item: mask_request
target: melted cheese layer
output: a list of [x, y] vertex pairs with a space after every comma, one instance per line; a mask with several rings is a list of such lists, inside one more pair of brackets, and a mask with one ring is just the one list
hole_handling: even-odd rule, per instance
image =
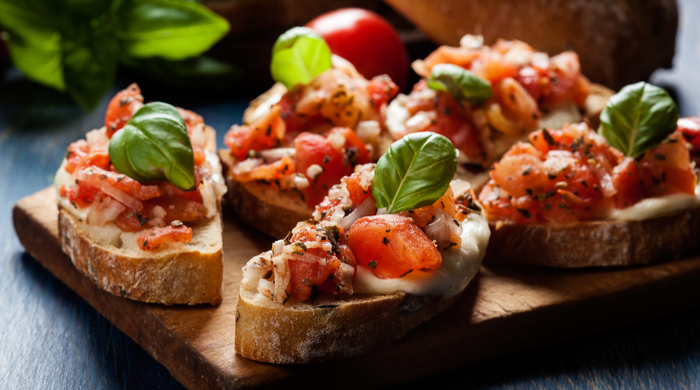
[[490, 230], [486, 221], [481, 215], [471, 214], [462, 222], [463, 231], [461, 236], [462, 242], [461, 247], [445, 249], [442, 253], [442, 263], [439, 269], [428, 271], [415, 271], [402, 278], [390, 279], [382, 279], [377, 277], [368, 269], [362, 266], [358, 266], [353, 286], [356, 294], [392, 294], [403, 292], [418, 295], [442, 296], [448, 298], [456, 295], [465, 289], [467, 285], [477, 273], [484, 255], [490, 236]]

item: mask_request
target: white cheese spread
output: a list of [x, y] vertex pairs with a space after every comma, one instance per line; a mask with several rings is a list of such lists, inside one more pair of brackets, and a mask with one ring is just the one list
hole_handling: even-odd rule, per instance
[[419, 295], [443, 296], [447, 298], [454, 296], [461, 292], [477, 273], [485, 253], [490, 236], [489, 226], [482, 216], [472, 213], [462, 223], [462, 245], [457, 248], [450, 248], [442, 251], [442, 264], [438, 269], [430, 271], [415, 271], [401, 278], [389, 279], [378, 278], [368, 269], [362, 266], [358, 266], [353, 286], [356, 294], [393, 294], [402, 292]]

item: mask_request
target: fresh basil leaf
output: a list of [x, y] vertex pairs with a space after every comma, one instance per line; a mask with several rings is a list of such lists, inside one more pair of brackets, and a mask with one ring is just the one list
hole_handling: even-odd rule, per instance
[[110, 141], [109, 154], [113, 165], [120, 172], [140, 182], [166, 180], [181, 189], [187, 191], [195, 189], [196, 182], [194, 168], [194, 154], [184, 121], [175, 108], [168, 104], [160, 102], [153, 102], [143, 106], [120, 131], [116, 132]]
[[492, 92], [491, 83], [478, 77], [473, 73], [459, 66], [451, 64], [438, 64], [432, 68], [430, 77], [428, 78], [427, 84], [430, 89], [449, 92], [456, 100], [465, 100], [470, 103], [475, 105], [479, 105], [492, 96]]
[[186, 89], [197, 89], [226, 90], [237, 84], [241, 77], [241, 71], [237, 68], [207, 56], [202, 56], [179, 61], [172, 61], [157, 57], [147, 58], [122, 58], [121, 62], [133, 70], [169, 86]]
[[294, 27], [283, 34], [278, 38], [272, 50], [271, 73], [274, 80], [283, 84], [289, 89], [298, 84], [306, 85], [317, 76], [332, 67], [331, 60], [331, 50], [323, 38], [310, 28], [304, 27]]
[[623, 87], [619, 92], [610, 98], [600, 117], [601, 122], [598, 132], [607, 140], [609, 144], [623, 152], [627, 156], [636, 157], [657, 146], [675, 130], [678, 118], [678, 111], [675, 103], [665, 90], [645, 82], [641, 82]]
[[458, 154], [450, 140], [441, 135], [428, 132], [418, 132], [406, 136], [391, 145], [387, 152], [379, 159], [374, 172], [374, 179], [371, 191], [375, 199], [378, 208], [386, 208], [388, 213], [395, 213], [421, 207], [432, 204], [444, 195], [456, 171]]
[[119, 50], [118, 43], [109, 34], [109, 30], [91, 29], [86, 29], [81, 34], [77, 34], [77, 38], [64, 36], [62, 42], [63, 66], [64, 77], [68, 92], [85, 111], [92, 111], [100, 101], [102, 96], [108, 91], [112, 84], [116, 75]]
[[125, 55], [139, 58], [146, 57], [161, 57], [172, 60], [179, 60], [200, 55], [207, 50], [227, 33], [230, 27], [227, 21], [200, 4], [173, 0], [131, 0], [125, 2], [119, 9], [116, 36], [121, 42]]
[[63, 77], [61, 51], [61, 35], [58, 31], [55, 10], [41, 1], [0, 0], [0, 27], [4, 30], [10, 56], [15, 66], [28, 78], [39, 83], [62, 91], [66, 88]]

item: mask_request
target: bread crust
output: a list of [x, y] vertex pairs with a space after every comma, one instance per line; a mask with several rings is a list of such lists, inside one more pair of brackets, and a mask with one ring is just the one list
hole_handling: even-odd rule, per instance
[[569, 225], [554, 225], [550, 224], [530, 225], [507, 224], [497, 227], [495, 223], [490, 223], [491, 236], [484, 261], [485, 264], [505, 263], [512, 264], [535, 265], [564, 268], [620, 266], [647, 264], [658, 261], [676, 259], [697, 246], [700, 232], [700, 208], [693, 208], [675, 215], [639, 221], [592, 221]]
[[162, 249], [158, 251], [134, 254], [132, 250], [124, 249], [102, 244], [92, 239], [87, 232], [90, 226], [59, 206], [59, 237], [63, 250], [71, 259], [76, 268], [100, 288], [115, 295], [139, 301], [169, 305], [209, 303], [217, 306], [222, 300], [223, 275], [222, 222], [219, 214], [193, 227], [193, 245], [184, 245], [177, 249]]
[[358, 355], [386, 344], [402, 336], [410, 329], [449, 308], [461, 297], [462, 293], [448, 299], [432, 296], [423, 296], [401, 293], [389, 295], [355, 295], [342, 300], [319, 303], [315, 305], [281, 306], [264, 297], [256, 299], [257, 292], [241, 290], [236, 310], [235, 347], [237, 353], [252, 360], [280, 364], [306, 364]]
[[219, 154], [228, 190], [225, 197], [228, 205], [241, 219], [258, 230], [275, 238], [282, 238], [295, 227], [297, 223], [310, 218], [314, 210], [305, 203], [300, 192], [296, 190], [289, 190], [279, 191], [267, 183], [254, 182], [240, 182], [233, 179], [230, 173], [234, 163], [234, 159], [228, 150], [220, 150]]

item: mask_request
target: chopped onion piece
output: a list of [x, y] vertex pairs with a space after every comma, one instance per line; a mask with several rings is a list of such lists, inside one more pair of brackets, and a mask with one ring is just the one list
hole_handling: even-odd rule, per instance
[[354, 210], [349, 214], [342, 219], [339, 224], [345, 231], [349, 231], [353, 224], [359, 219], [366, 216], [373, 215], [376, 209], [376, 204], [374, 198], [370, 196], [366, 199]]

